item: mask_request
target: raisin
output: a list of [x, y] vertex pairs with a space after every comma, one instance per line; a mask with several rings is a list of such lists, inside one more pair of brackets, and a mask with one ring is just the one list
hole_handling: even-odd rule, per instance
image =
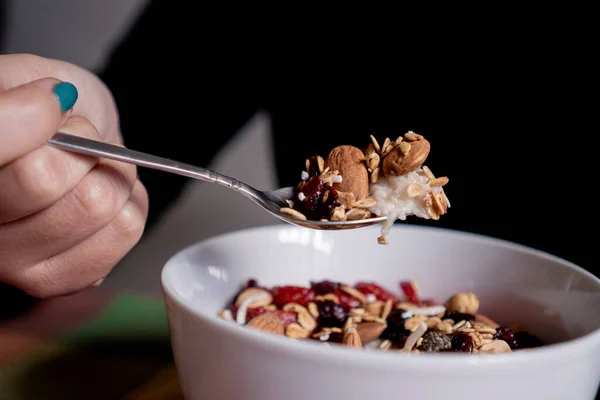
[[391, 311], [386, 319], [387, 325], [386, 329], [382, 333], [380, 337], [382, 339], [386, 339], [391, 341], [395, 344], [400, 346], [404, 345], [407, 338], [411, 332], [403, 327], [406, 319], [401, 316], [406, 311], [401, 309], [395, 309]]
[[543, 341], [535, 335], [531, 334], [527, 332], [515, 332], [514, 335], [516, 344], [518, 349], [533, 348], [543, 346]]
[[514, 334], [510, 328], [506, 326], [502, 326], [496, 329], [496, 333], [494, 334], [493, 339], [498, 340], [503, 340], [507, 342], [509, 346], [513, 349], [517, 347], [517, 345]]
[[335, 291], [339, 288], [339, 283], [326, 280], [322, 280], [324, 281], [316, 282], [311, 282], [311, 287], [316, 294], [319, 295], [324, 295], [329, 293], [333, 293]]
[[543, 343], [538, 337], [527, 332], [513, 332], [508, 326], [502, 326], [497, 328], [493, 338], [499, 340], [503, 340], [508, 343], [512, 350], [539, 347], [543, 345]]
[[[294, 203], [293, 208], [303, 214], [309, 220], [313, 220], [317, 221], [324, 218], [329, 218], [334, 208], [339, 206], [337, 191], [323, 183], [318, 176], [310, 177], [304, 184], [300, 190], [296, 189], [294, 195]], [[301, 192], [302, 200], [298, 197]]]
[[465, 333], [459, 332], [453, 334], [451, 340], [451, 351], [456, 352], [466, 352], [471, 353], [473, 350], [473, 343], [471, 337]]
[[320, 327], [342, 327], [347, 317], [346, 312], [342, 306], [330, 300], [326, 300], [317, 302], [318, 309], [319, 313], [318, 320]]
[[471, 314], [462, 313], [458, 312], [452, 312], [446, 311], [442, 319], [450, 319], [454, 320], [455, 324], [463, 320], [468, 321], [473, 321], [475, 318], [475, 316]]

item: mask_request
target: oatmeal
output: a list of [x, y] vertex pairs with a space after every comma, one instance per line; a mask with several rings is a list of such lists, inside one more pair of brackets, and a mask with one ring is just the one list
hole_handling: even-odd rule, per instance
[[382, 228], [382, 233], [378, 240], [379, 244], [387, 244], [387, 234], [396, 220], [405, 220], [409, 216], [437, 220], [450, 209], [450, 202], [443, 188], [450, 180], [444, 176], [436, 177], [424, 163], [429, 155], [430, 143], [421, 135], [409, 132], [393, 141], [387, 137], [380, 146], [376, 138], [371, 135], [371, 142], [364, 150], [353, 146], [345, 145], [339, 146], [331, 150], [326, 159], [319, 156], [314, 156], [306, 160], [305, 169], [301, 174], [301, 181], [295, 189], [293, 198], [287, 200], [288, 205], [280, 210], [286, 214], [302, 219], [326, 221], [345, 221], [366, 219], [376, 216], [388, 217]]
[[270, 288], [259, 286], [256, 280], [249, 280], [226, 308], [218, 313], [225, 320], [265, 332], [298, 340], [311, 340], [330, 345], [342, 345], [363, 350], [392, 351], [411, 354], [434, 352], [458, 352], [472, 354], [494, 354], [511, 352], [544, 345], [537, 337], [523, 329], [513, 330], [507, 326], [502, 326], [479, 312], [479, 298], [473, 293], [457, 293], [440, 305], [434, 300], [421, 298], [417, 284], [413, 281], [402, 281], [399, 285], [403, 295], [399, 295], [373, 282], [359, 282], [353, 285], [329, 281], [311, 282], [309, 286], [274, 286]]

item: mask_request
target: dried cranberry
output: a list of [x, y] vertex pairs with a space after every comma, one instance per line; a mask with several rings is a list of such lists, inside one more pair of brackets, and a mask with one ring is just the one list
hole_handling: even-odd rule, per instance
[[319, 313], [318, 322], [321, 327], [342, 327], [347, 317], [346, 312], [342, 306], [330, 300], [326, 300], [324, 301], [319, 301], [317, 304]]
[[293, 200], [294, 204], [293, 208], [306, 216], [310, 220], [320, 219], [320, 210], [321, 202], [325, 185], [318, 176], [315, 176], [306, 181], [299, 193], [302, 193], [303, 199], [299, 200], [297, 192]]
[[391, 298], [394, 303], [398, 301], [397, 296], [387, 290], [372, 282], [360, 282], [355, 285], [355, 288], [365, 295], [370, 294], [375, 295], [377, 299], [382, 301], [386, 301]]
[[451, 346], [451, 351], [456, 352], [467, 352], [469, 353], [473, 351], [473, 343], [471, 337], [465, 333], [459, 332], [452, 335], [451, 343], [452, 347]]
[[295, 286], [276, 286], [272, 288], [271, 292], [273, 296], [273, 302], [276, 306], [280, 308], [284, 306], [285, 304], [294, 302], [306, 307], [314, 298], [315, 292], [310, 288]]
[[311, 287], [316, 294], [319, 295], [324, 295], [330, 293], [332, 293], [338, 289], [339, 285], [339, 283], [326, 280], [322, 280], [324, 281], [316, 282], [311, 282]]
[[254, 308], [248, 308], [247, 311], [246, 320], [248, 321], [259, 315], [260, 315], [267, 311], [263, 308], [261, 307], [258, 307]]
[[471, 321], [475, 319], [475, 316], [471, 314], [462, 313], [458, 312], [450, 312], [446, 311], [442, 319], [451, 319], [455, 321], [455, 323], [459, 322], [463, 320], [467, 321]]
[[[313, 176], [306, 181], [300, 188], [296, 188], [294, 192], [294, 203], [293, 208], [303, 214], [310, 220], [319, 220], [325, 218], [329, 218], [333, 209], [339, 205], [337, 191], [321, 181], [319, 176]], [[303, 197], [301, 201], [299, 197]]]
[[380, 338], [389, 340], [398, 345], [402, 346], [411, 332], [404, 328], [404, 324], [406, 320], [402, 315], [405, 311], [401, 309], [393, 309], [389, 314], [386, 320], [387, 324], [386, 328], [381, 335]]
[[338, 289], [333, 292], [338, 298], [340, 305], [344, 308], [346, 312], [353, 308], [357, 308], [361, 307], [361, 301], [347, 293], [343, 291]]
[[410, 281], [402, 281], [404, 282], [400, 282], [400, 287], [402, 291], [405, 295], [407, 299], [408, 302], [418, 305], [422, 303], [419, 297], [419, 294], [416, 288], [414, 283]]
[[322, 199], [322, 203], [320, 209], [321, 215], [327, 218], [329, 218], [335, 207], [339, 206], [338, 200], [338, 195], [336, 190], [329, 186], [324, 189]]
[[308, 173], [309, 177], [315, 177], [320, 175], [320, 170], [317, 158], [317, 156], [313, 156], [308, 159], [309, 160]]

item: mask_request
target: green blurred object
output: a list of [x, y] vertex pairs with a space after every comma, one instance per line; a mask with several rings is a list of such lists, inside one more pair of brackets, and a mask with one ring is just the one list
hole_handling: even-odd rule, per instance
[[168, 327], [164, 303], [154, 299], [122, 294], [117, 296], [96, 316], [91, 318], [90, 322], [61, 337], [57, 337], [13, 362], [3, 366], [0, 372], [0, 400], [82, 400], [119, 399], [139, 391], [141, 387], [151, 387], [160, 372], [173, 366]]
[[58, 338], [58, 342], [79, 343], [92, 343], [96, 341], [125, 341], [129, 340], [144, 341], [169, 340], [169, 336], [166, 312], [163, 303], [154, 299], [150, 299], [132, 295], [118, 295], [105, 312], [90, 323], [73, 332], [61, 338]]

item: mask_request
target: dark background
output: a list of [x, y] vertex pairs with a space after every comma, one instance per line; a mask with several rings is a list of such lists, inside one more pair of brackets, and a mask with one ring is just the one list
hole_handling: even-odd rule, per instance
[[[367, 145], [371, 133], [381, 140], [413, 130], [429, 139], [433, 147], [427, 163], [435, 174], [451, 178], [446, 190], [453, 207], [437, 222], [410, 219], [403, 223], [433, 225], [485, 234], [532, 246], [568, 259], [599, 275], [595, 256], [596, 197], [595, 192], [596, 156], [592, 81], [593, 57], [590, 26], [582, 13], [571, 15], [565, 10], [510, 11], [502, 10], [437, 10], [423, 14], [390, 8], [308, 8], [282, 9], [202, 5], [189, 6], [163, 0], [153, 0], [121, 42], [117, 44], [105, 69], [98, 71], [115, 95], [120, 111], [124, 139], [129, 147], [204, 166], [257, 110], [267, 110], [272, 117], [277, 175], [281, 186], [294, 185], [307, 157], [316, 153], [325, 157], [330, 149], [339, 144]], [[148, 231], [179, 194], [187, 180], [146, 169], [138, 170], [149, 191], [151, 204]]]
[[[562, 256], [598, 274], [595, 258], [595, 150], [588, 75], [591, 55], [585, 48], [585, 29], [533, 22], [525, 15], [497, 20], [484, 18], [445, 24], [410, 24], [386, 12], [348, 16], [281, 14], [263, 14], [258, 10], [221, 14], [208, 8], [186, 16], [166, 1], [154, 1], [124, 42], [117, 49], [102, 76], [115, 95], [122, 114], [123, 132], [128, 146], [205, 166], [216, 152], [256, 109], [265, 109], [272, 115], [278, 178], [281, 186], [294, 185], [308, 155], [326, 153], [338, 144], [367, 145], [371, 133], [381, 141], [387, 136], [394, 138], [410, 129], [427, 137], [433, 146], [427, 163], [435, 174], [451, 178], [446, 190], [453, 207], [438, 223], [413, 219], [407, 223], [428, 224], [485, 234], [529, 245]], [[177, 195], [183, 181], [149, 170], [139, 171], [151, 194], [150, 228], [163, 207]], [[162, 141], [165, 130], [178, 139], [198, 140], [198, 146], [184, 147]], [[241, 59], [247, 61], [243, 68], [236, 67]]]

